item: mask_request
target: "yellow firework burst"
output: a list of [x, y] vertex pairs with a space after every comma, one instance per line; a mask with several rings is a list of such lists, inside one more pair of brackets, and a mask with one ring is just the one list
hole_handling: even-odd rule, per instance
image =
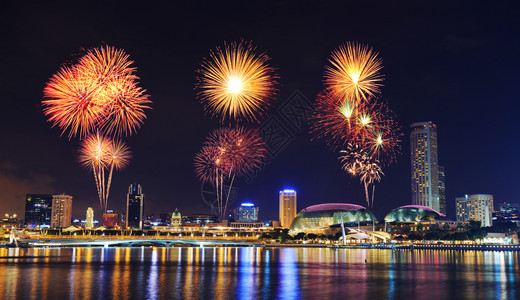
[[370, 47], [358, 43], [348, 42], [332, 52], [332, 55], [329, 61], [331, 65], [326, 67], [325, 83], [332, 92], [337, 93], [354, 101], [361, 101], [366, 100], [380, 92], [381, 83], [384, 79], [380, 72], [383, 67], [381, 58]]
[[223, 48], [218, 48], [210, 53], [209, 59], [204, 59], [198, 72], [196, 88], [198, 89], [197, 95], [200, 101], [205, 105], [205, 109], [213, 115], [219, 117], [222, 121], [228, 118], [238, 120], [243, 118], [249, 121], [259, 121], [259, 117], [262, 116], [276, 92], [276, 76], [273, 68], [268, 65], [269, 57], [263, 53], [259, 54], [255, 53], [255, 48], [249, 43], [242, 42], [238, 43], [225, 44]]

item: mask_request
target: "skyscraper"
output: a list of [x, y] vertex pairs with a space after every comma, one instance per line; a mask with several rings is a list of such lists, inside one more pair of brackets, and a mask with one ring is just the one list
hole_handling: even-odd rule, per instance
[[457, 206], [457, 221], [480, 221], [482, 226], [492, 226], [493, 201], [493, 195], [485, 194], [475, 194], [473, 195], [465, 195], [464, 197], [460, 197], [456, 198]]
[[445, 174], [444, 167], [439, 165], [438, 167], [439, 185], [439, 203], [440, 211], [442, 214], [447, 215], [446, 197], [445, 190]]
[[279, 214], [281, 225], [280, 227], [289, 228], [292, 222], [296, 215], [297, 205], [297, 198], [296, 191], [287, 189], [279, 192]]
[[59, 195], [53, 195], [52, 204], [52, 211], [51, 228], [60, 228], [67, 227], [71, 225], [72, 209], [72, 196], [63, 194]]
[[131, 184], [128, 191], [127, 198], [126, 228], [130, 229], [131, 228], [137, 228], [141, 230], [143, 229], [144, 205], [144, 195], [142, 192], [142, 187], [138, 184]]
[[411, 130], [410, 136], [411, 146], [411, 178], [412, 200], [412, 205], [420, 205], [429, 207], [440, 212], [439, 193], [439, 179], [438, 160], [437, 137], [436, 125], [431, 122], [421, 122], [419, 123], [414, 123], [410, 126]]
[[52, 204], [53, 196], [45, 194], [26, 194], [25, 220], [25, 225], [28, 227], [48, 227], [51, 225], [52, 209]]
[[92, 207], [88, 207], [86, 214], [86, 222], [85, 227], [86, 229], [90, 229], [94, 227], [94, 211]]

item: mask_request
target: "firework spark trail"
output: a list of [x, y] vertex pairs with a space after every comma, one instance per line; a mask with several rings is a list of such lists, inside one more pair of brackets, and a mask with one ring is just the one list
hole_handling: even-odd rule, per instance
[[[257, 129], [246, 129], [242, 127], [237, 128], [219, 128], [210, 133], [203, 146], [200, 152], [196, 154], [194, 161], [194, 166], [195, 172], [198, 178], [205, 182], [215, 183], [217, 199], [218, 210], [222, 219], [226, 211], [229, 200], [230, 192], [236, 176], [249, 174], [261, 166], [261, 161], [267, 154], [267, 148]], [[223, 193], [224, 182], [230, 182], [226, 197]]]
[[[369, 207], [373, 207], [375, 186], [375, 183], [380, 181], [382, 175], [384, 175], [380, 166], [380, 162], [369, 155], [364, 148], [357, 144], [348, 143], [346, 150], [341, 151], [342, 154], [339, 158], [343, 164], [343, 169], [352, 176], [355, 177], [359, 176], [361, 182], [363, 183], [364, 187], [367, 204]], [[370, 200], [368, 189], [369, 185], [373, 185], [372, 200]]]
[[276, 75], [273, 68], [268, 65], [270, 58], [264, 53], [257, 54], [251, 43], [242, 42], [228, 44], [224, 44], [224, 47], [211, 51], [208, 59], [204, 59], [198, 71], [196, 87], [198, 100], [204, 104], [206, 112], [210, 112], [214, 116], [218, 116], [222, 122], [226, 119], [238, 121], [244, 119], [258, 123], [260, 117], [264, 114], [270, 102], [276, 93]]
[[122, 50], [107, 46], [90, 50], [80, 58], [77, 64], [62, 67], [56, 74], [52, 76], [44, 89], [43, 112], [48, 117], [48, 121], [62, 130], [62, 134], [68, 131], [69, 139], [77, 135], [81, 138], [97, 130], [102, 130], [105, 134], [126, 135], [131, 135], [140, 127], [146, 117], [144, 110], [151, 108], [147, 105], [151, 103], [145, 91], [138, 86], [138, 78], [135, 74], [136, 68], [132, 67], [133, 61], [128, 60], [128, 55]]
[[[93, 171], [96, 183], [101, 208], [105, 212], [107, 208], [109, 192], [112, 179], [113, 171], [122, 169], [128, 165], [131, 156], [128, 148], [125, 143], [119, 141], [115, 141], [98, 133], [87, 137], [81, 142], [78, 159], [81, 165]], [[105, 171], [109, 171], [108, 178], [108, 182], [105, 182]]]

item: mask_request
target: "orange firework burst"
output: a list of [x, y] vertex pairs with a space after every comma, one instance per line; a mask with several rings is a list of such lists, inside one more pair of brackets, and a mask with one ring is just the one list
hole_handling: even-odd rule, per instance
[[[120, 170], [127, 166], [131, 157], [129, 149], [124, 142], [113, 140], [98, 133], [97, 134], [88, 136], [82, 141], [79, 151], [80, 154], [78, 158], [79, 162], [85, 167], [92, 170], [94, 175], [99, 198], [102, 209], [106, 211], [110, 187], [114, 169]], [[108, 177], [105, 179], [105, 171], [108, 171]]]
[[43, 110], [49, 121], [60, 128], [64, 132], [69, 131], [69, 138], [78, 135], [82, 137], [87, 135], [93, 131], [101, 129], [107, 133], [124, 134], [129, 135], [136, 131], [146, 117], [144, 111], [148, 106], [149, 100], [145, 90], [138, 87], [138, 78], [134, 73], [136, 69], [131, 66], [133, 61], [128, 60], [128, 55], [122, 51], [109, 46], [90, 50], [75, 65], [63, 67], [58, 73], [52, 76], [44, 90]]
[[42, 102], [45, 107], [43, 113], [49, 117], [48, 120], [63, 130], [70, 129], [69, 138], [77, 134], [84, 136], [93, 130], [104, 114], [105, 105], [98, 95], [99, 91], [98, 86], [83, 77], [76, 67], [63, 67], [59, 72], [52, 76], [44, 91], [44, 95], [46, 99]]
[[225, 44], [223, 48], [218, 48], [210, 53], [209, 59], [204, 59], [198, 72], [196, 87], [198, 91], [197, 95], [199, 99], [205, 106], [205, 110], [220, 117], [221, 121], [227, 118], [236, 120], [244, 118], [250, 121], [258, 121], [259, 117], [264, 113], [276, 92], [276, 76], [273, 68], [268, 65], [269, 58], [265, 53], [255, 54], [256, 48], [249, 43], [242, 42], [238, 43], [234, 42], [229, 45]]
[[325, 81], [329, 90], [356, 102], [362, 101], [374, 96], [380, 92], [381, 83], [384, 77], [379, 73], [382, 68], [382, 62], [377, 53], [367, 46], [354, 42], [348, 42], [332, 52], [332, 56], [329, 60], [331, 66], [326, 66], [326, 77]]

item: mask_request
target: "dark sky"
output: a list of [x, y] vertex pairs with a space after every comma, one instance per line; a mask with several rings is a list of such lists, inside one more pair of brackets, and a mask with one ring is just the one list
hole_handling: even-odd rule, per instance
[[[449, 215], [454, 216], [454, 198], [465, 193], [491, 193], [496, 200], [517, 202], [520, 196], [518, 104], [520, 33], [518, 1], [495, 1], [482, 4], [471, 2], [424, 5], [420, 1], [410, 5], [394, 5], [387, 1], [339, 1], [335, 4], [324, 4], [330, 1], [283, 1], [267, 5], [260, 2], [226, 5], [222, 2], [160, 5], [145, 1], [139, 4], [99, 5], [71, 1], [67, 4], [47, 3], [35, 6], [11, 4], [3, 7], [0, 17], [2, 38], [0, 78], [1, 115], [0, 122], [0, 213], [16, 213], [23, 215], [25, 193], [67, 193], [74, 196], [73, 215], [84, 219], [87, 206], [99, 207], [92, 174], [79, 166], [75, 157], [77, 139], [69, 140], [47, 122], [41, 111], [42, 90], [49, 77], [57, 71], [62, 63], [70, 61], [83, 49], [107, 44], [125, 49], [137, 66], [142, 85], [151, 96], [153, 107], [139, 133], [126, 139], [135, 156], [129, 167], [114, 176], [109, 205], [117, 211], [124, 211], [128, 185], [134, 181], [142, 184], [146, 199], [146, 213], [163, 213], [178, 208], [184, 214], [208, 212], [200, 196], [201, 187], [192, 170], [193, 155], [199, 150], [206, 135], [220, 124], [203, 113], [203, 106], [195, 100], [194, 84], [196, 68], [209, 51], [225, 41], [250, 40], [269, 55], [280, 76], [280, 91], [273, 110], [297, 90], [312, 102], [322, 87], [324, 65], [332, 50], [345, 41], [357, 41], [371, 45], [383, 58], [385, 79], [382, 95], [396, 114], [404, 129], [402, 153], [395, 164], [382, 170], [387, 174], [377, 186], [374, 213], [381, 219], [391, 208], [411, 203], [408, 125], [413, 122], [431, 120], [438, 125], [439, 162], [446, 168], [446, 190]], [[358, 179], [350, 179], [341, 169], [336, 155], [321, 142], [310, 141], [306, 127], [250, 182], [238, 181], [238, 201], [249, 200], [259, 205], [261, 219], [278, 219], [278, 190], [288, 187], [298, 190], [298, 209], [324, 202], [346, 202], [364, 205], [363, 191]]]

